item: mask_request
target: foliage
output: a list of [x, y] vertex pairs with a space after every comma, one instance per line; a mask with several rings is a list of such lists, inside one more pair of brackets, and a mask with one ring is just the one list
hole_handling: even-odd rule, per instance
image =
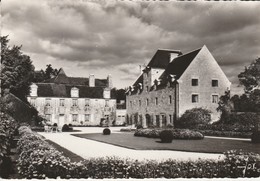
[[137, 124], [136, 127], [136, 129], [143, 129], [143, 126], [141, 124]]
[[225, 94], [221, 96], [219, 102], [218, 101], [218, 106], [217, 111], [220, 111], [221, 112], [221, 116], [220, 121], [222, 121], [228, 119], [228, 117], [231, 112], [233, 108], [233, 103], [232, 105], [230, 90], [226, 90], [228, 91], [225, 91]]
[[239, 80], [242, 85], [244, 85], [245, 89], [244, 89], [246, 93], [250, 93], [252, 91], [256, 88], [260, 89], [259, 88], [260, 84], [260, 58], [257, 58], [256, 60], [252, 62], [249, 66], [245, 67], [245, 70], [238, 75]]
[[120, 132], [131, 132], [137, 130], [134, 128], [122, 128], [121, 127]]
[[[40, 179], [45, 178], [88, 178], [97, 179], [110, 178], [114, 179], [121, 178], [214, 178], [226, 178], [251, 177], [259, 177], [260, 175], [259, 154], [248, 153], [232, 150], [225, 153], [224, 159], [213, 160], [205, 159], [200, 159], [193, 161], [182, 161], [169, 159], [165, 161], [158, 161], [150, 160], [142, 161], [127, 159], [122, 159], [114, 157], [88, 159], [78, 163], [72, 162], [60, 152], [56, 150], [40, 137], [36, 134], [25, 128], [23, 128], [23, 134], [19, 143], [21, 149], [18, 164], [19, 173], [25, 178], [36, 178]], [[251, 165], [251, 167], [244, 169], [246, 165]]]
[[250, 138], [252, 133], [250, 132], [243, 132], [233, 131], [229, 131], [213, 130], [197, 130], [201, 133], [206, 136], [212, 136], [227, 137], [242, 138]]
[[230, 172], [230, 176], [231, 178], [246, 177], [259, 177], [260, 175], [260, 155], [250, 152], [243, 152], [239, 150], [231, 150], [224, 153], [225, 158], [224, 159], [225, 164], [229, 167], [227, 168]]
[[27, 102], [26, 96], [30, 93], [30, 87], [32, 80], [34, 71], [34, 67], [31, 60], [29, 56], [23, 54], [21, 50], [21, 46], [13, 46], [12, 48], [8, 45], [9, 41], [8, 36], [4, 36], [2, 37], [1, 38], [1, 77], [0, 75], [2, 93], [10, 91], [12, 93], [25, 102]]
[[160, 138], [162, 143], [171, 143], [173, 139], [173, 134], [171, 130], [164, 130], [160, 132]]
[[58, 75], [58, 71], [57, 69], [53, 69], [51, 64], [47, 64], [46, 67], [45, 71], [41, 69], [40, 71], [35, 71], [34, 74], [33, 82], [42, 82]]
[[110, 135], [111, 134], [111, 130], [109, 128], [105, 128], [103, 131], [103, 134], [106, 135]]
[[11, 151], [11, 147], [13, 147], [13, 143], [12, 141], [15, 134], [17, 128], [17, 124], [13, 118], [6, 114], [2, 112], [0, 112], [0, 178], [8, 178], [9, 175], [12, 171], [10, 155]]
[[[167, 131], [171, 131], [173, 136], [173, 139], [202, 139], [205, 137], [200, 132], [192, 130], [184, 129], [167, 129]], [[163, 130], [164, 132], [164, 129], [140, 129], [135, 131], [134, 136], [146, 137], [151, 138], [160, 138], [160, 135]]]
[[254, 143], [260, 143], [260, 131], [254, 131], [251, 137], [251, 141]]
[[113, 88], [111, 91], [111, 97], [117, 98], [116, 99], [118, 104], [119, 102], [120, 104], [121, 99], [122, 100], [126, 102], [126, 98], [125, 89], [119, 89]]
[[192, 108], [194, 109], [186, 110], [185, 112], [176, 122], [175, 127], [178, 128], [195, 128], [200, 125], [208, 125], [211, 120], [210, 111], [206, 109], [200, 108]]
[[62, 127], [62, 132], [66, 132], [73, 131], [73, 127], [66, 124], [65, 123]]

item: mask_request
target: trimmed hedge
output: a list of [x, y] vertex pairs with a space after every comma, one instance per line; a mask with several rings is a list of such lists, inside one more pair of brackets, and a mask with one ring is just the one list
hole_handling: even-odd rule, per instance
[[252, 134], [251, 132], [242, 132], [230, 131], [226, 131], [210, 130], [197, 130], [200, 132], [204, 135], [207, 136], [212, 136], [227, 137], [242, 138], [250, 138]]
[[162, 143], [171, 143], [173, 139], [173, 132], [170, 130], [164, 130], [160, 132], [160, 138]]
[[257, 131], [253, 132], [253, 133], [251, 137], [251, 141], [254, 143], [260, 143], [260, 131]]
[[25, 178], [61, 178], [90, 178], [94, 179], [113, 178], [113, 179], [120, 178], [214, 178], [221, 178], [256, 177], [260, 177], [260, 155], [252, 153], [244, 152], [233, 150], [224, 153], [224, 159], [212, 160], [204, 159], [199, 159], [195, 161], [184, 161], [170, 160], [158, 162], [146, 160], [146, 161], [136, 161], [128, 159], [121, 159], [114, 157], [92, 159], [88, 159], [78, 163], [72, 162], [60, 152], [55, 149], [51, 146], [38, 135], [26, 128], [22, 128], [21, 132], [22, 136], [19, 142], [20, 154], [18, 164], [19, 173]]
[[109, 128], [105, 128], [103, 131], [103, 134], [106, 135], [110, 135], [111, 134], [111, 130]]
[[[202, 139], [205, 137], [200, 132], [186, 129], [167, 129], [171, 131], [173, 135], [173, 139]], [[146, 137], [151, 138], [160, 138], [160, 133], [165, 130], [162, 129], [139, 129], [135, 131], [134, 136]]]

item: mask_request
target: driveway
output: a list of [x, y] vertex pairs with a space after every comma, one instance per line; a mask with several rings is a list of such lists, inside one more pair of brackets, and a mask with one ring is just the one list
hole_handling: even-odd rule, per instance
[[[135, 150], [121, 147], [108, 144], [86, 139], [73, 136], [70, 134], [94, 133], [102, 133], [104, 128], [96, 127], [74, 127], [75, 130], [79, 130], [82, 132], [70, 132], [54, 133], [50, 133], [38, 132], [47, 139], [52, 141], [67, 149], [76, 154], [86, 159], [90, 158], [105, 157], [113, 157], [128, 158], [136, 160], [155, 160], [160, 161], [169, 159], [184, 160], [195, 160], [199, 158], [204, 159], [219, 159], [223, 158], [223, 154], [196, 153], [192, 152], [173, 151], [155, 150]], [[123, 134], [118, 131], [122, 128], [120, 127], [111, 127], [110, 129], [112, 133]]]

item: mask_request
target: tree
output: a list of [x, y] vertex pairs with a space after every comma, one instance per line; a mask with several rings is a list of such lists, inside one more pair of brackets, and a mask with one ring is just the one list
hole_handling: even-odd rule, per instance
[[0, 75], [1, 81], [1, 87], [2, 91], [1, 94], [2, 94], [7, 91], [8, 93], [8, 91], [12, 93], [19, 98], [24, 101], [27, 102], [26, 96], [30, 93], [30, 87], [34, 72], [34, 67], [31, 60], [29, 56], [26, 55], [21, 52], [21, 47], [23, 46], [15, 46], [11, 47], [8, 45], [9, 41], [8, 36], [2, 36], [1, 39], [1, 77]]
[[51, 78], [57, 76], [58, 72], [58, 70], [57, 69], [53, 69], [51, 64], [47, 64], [49, 65], [46, 65], [46, 67], [45, 71], [41, 69], [40, 71], [35, 71], [34, 74], [33, 82], [42, 82]]
[[217, 111], [221, 111], [221, 116], [220, 121], [226, 121], [226, 118], [227, 120], [233, 108], [233, 104], [231, 100], [230, 90], [227, 90], [226, 92], [225, 90], [225, 94], [221, 96], [219, 102], [218, 101], [218, 106]]
[[249, 93], [253, 91], [255, 89], [259, 89], [260, 87], [260, 58], [257, 58], [256, 60], [251, 63], [248, 67], [245, 67], [245, 70], [238, 75], [239, 80], [242, 85], [244, 85], [244, 87], [245, 93]]

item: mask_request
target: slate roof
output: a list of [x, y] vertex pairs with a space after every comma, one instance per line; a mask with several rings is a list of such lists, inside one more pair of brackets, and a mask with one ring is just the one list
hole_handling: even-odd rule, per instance
[[[198, 49], [182, 55], [180, 51], [172, 50], [158, 50], [151, 60], [148, 64], [146, 68], [161, 68], [165, 69], [165, 70], [160, 77], [161, 83], [162, 84], [158, 85], [157, 89], [159, 89], [163, 88], [168, 81], [170, 75], [174, 75], [176, 80], [179, 79], [197, 55], [200, 52], [201, 48]], [[143, 86], [143, 74], [138, 78], [133, 85], [134, 87], [134, 91], [133, 89], [132, 94], [136, 94], [138, 89], [139, 84], [140, 82]], [[179, 56], [174, 59], [170, 63], [170, 53], [179, 53]]]
[[168, 65], [170, 61], [170, 53], [176, 53], [180, 55], [183, 54], [180, 51], [176, 50], [157, 50], [157, 51], [151, 60], [148, 64], [147, 66], [154, 68], [161, 68], [165, 69]]
[[[107, 79], [95, 79], [95, 87], [89, 87], [89, 80], [88, 78], [76, 77], [68, 77], [65, 73], [63, 69], [61, 68], [57, 76], [53, 78], [47, 80], [41, 83], [36, 83], [37, 87], [38, 85], [37, 93], [39, 97], [62, 97], [66, 98], [67, 97], [71, 97], [71, 90], [74, 86], [75, 87], [79, 89], [79, 97], [82, 98], [103, 98], [103, 92], [104, 90], [107, 86]], [[111, 94], [112, 98], [114, 98], [115, 97]]]
[[165, 79], [169, 74], [177, 76], [174, 78], [179, 79], [184, 72], [188, 67], [190, 64], [194, 59], [201, 49], [201, 48], [198, 49], [193, 51], [186, 54], [180, 56], [176, 58], [169, 64], [164, 72], [160, 78], [163, 79]]
[[[61, 84], [78, 85], [83, 85], [88, 86], [89, 84], [89, 78], [77, 77], [68, 77], [65, 73], [63, 69], [61, 68], [59, 71], [58, 75], [56, 77], [49, 79], [43, 82], [46, 83], [52, 83]], [[106, 87], [108, 83], [107, 80], [108, 79], [95, 79], [95, 87]]]
[[71, 88], [75, 87], [79, 89], [79, 97], [82, 98], [103, 98], [103, 92], [104, 88], [102, 87], [91, 87], [79, 85], [77, 86], [68, 85], [64, 84], [46, 83], [37, 83], [38, 89], [37, 91], [38, 97], [62, 97], [66, 98], [71, 97]]

